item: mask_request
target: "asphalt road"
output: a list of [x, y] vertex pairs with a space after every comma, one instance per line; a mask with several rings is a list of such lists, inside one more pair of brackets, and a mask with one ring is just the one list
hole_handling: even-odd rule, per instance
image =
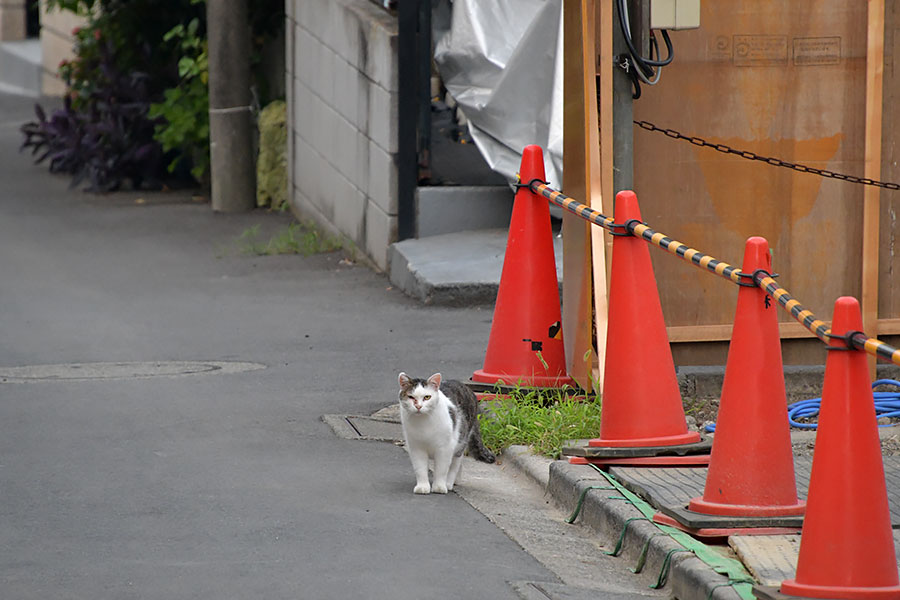
[[[0, 457], [0, 597], [9, 600], [327, 598], [516, 598], [509, 580], [557, 581], [556, 577], [457, 495], [413, 496], [413, 477], [405, 452], [390, 444], [341, 441], [319, 418], [326, 413], [368, 414], [394, 401], [397, 371], [465, 378], [480, 366], [489, 331], [490, 310], [421, 307], [391, 288], [387, 280], [364, 266], [341, 264], [341, 255], [258, 257], [244, 255], [236, 238], [257, 223], [265, 236], [285, 225], [286, 216], [258, 212], [237, 216], [216, 214], [185, 194], [131, 193], [99, 196], [83, 193], [18, 152], [18, 126], [31, 116], [31, 101], [0, 95], [0, 374]], [[175, 375], [164, 369], [166, 361], [239, 362], [265, 366], [251, 370]], [[10, 379], [8, 367], [81, 363], [85, 366], [55, 372], [13, 372], [42, 378], [26, 382]], [[141, 363], [97, 370], [92, 363]]]

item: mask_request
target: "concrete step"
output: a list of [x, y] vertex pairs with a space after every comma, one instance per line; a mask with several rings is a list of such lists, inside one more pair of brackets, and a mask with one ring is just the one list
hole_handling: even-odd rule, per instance
[[[463, 305], [494, 304], [502, 271], [508, 229], [485, 229], [458, 232], [406, 240], [393, 244], [389, 249], [389, 265], [391, 282], [410, 296], [426, 304], [449, 305]], [[562, 279], [562, 238], [554, 233], [554, 246], [558, 281]]]
[[41, 55], [41, 45], [40, 40], [35, 38], [17, 41], [9, 41], [0, 43], [0, 91], [37, 98], [41, 92]]
[[507, 186], [424, 186], [418, 188], [416, 193], [418, 234], [420, 238], [462, 231], [481, 229], [504, 228], [508, 227], [515, 193]]

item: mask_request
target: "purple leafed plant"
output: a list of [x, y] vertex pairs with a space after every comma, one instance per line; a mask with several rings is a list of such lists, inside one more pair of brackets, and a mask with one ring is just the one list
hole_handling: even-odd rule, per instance
[[74, 106], [71, 95], [66, 97], [62, 108], [56, 110], [48, 117], [40, 104], [35, 107], [37, 119], [20, 127], [24, 137], [22, 149], [30, 148], [37, 164], [48, 159], [51, 172], [73, 175], [72, 187], [84, 181], [89, 183], [87, 190], [101, 192], [117, 190], [127, 183], [133, 188], [158, 187], [165, 176], [165, 163], [161, 146], [153, 138], [156, 121], [148, 118], [147, 114], [152, 100], [146, 74], [139, 72], [125, 73], [116, 66], [112, 58], [113, 48], [104, 44], [100, 52], [99, 79], [93, 89]]

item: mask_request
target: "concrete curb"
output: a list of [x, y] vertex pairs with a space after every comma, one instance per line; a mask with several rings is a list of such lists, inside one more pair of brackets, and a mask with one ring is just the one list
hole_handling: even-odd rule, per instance
[[[629, 569], [635, 566], [645, 545], [649, 544], [643, 571], [659, 573], [668, 553], [682, 548], [681, 544], [661, 533], [657, 527], [642, 519], [628, 523], [628, 519], [644, 517], [636, 508], [616, 497], [617, 493], [606, 490], [589, 490], [586, 495], [579, 519], [582, 524], [593, 529], [610, 544], [616, 540], [627, 525], [625, 540], [620, 557]], [[514, 446], [503, 452], [503, 458], [542, 485], [558, 505], [566, 511], [574, 511], [581, 493], [591, 486], [609, 486], [608, 482], [599, 474], [583, 466], [572, 465], [565, 461], [555, 461], [534, 455], [524, 446]], [[665, 589], [681, 600], [741, 600], [734, 588], [726, 586], [728, 579], [694, 556], [686, 553], [676, 553], [671, 556], [671, 565]]]
[[501, 457], [510, 464], [516, 467], [516, 469], [530, 477], [530, 478], [545, 491], [549, 488], [549, 465], [552, 461], [545, 457], [533, 454], [529, 447], [521, 445], [513, 445], [503, 450]]

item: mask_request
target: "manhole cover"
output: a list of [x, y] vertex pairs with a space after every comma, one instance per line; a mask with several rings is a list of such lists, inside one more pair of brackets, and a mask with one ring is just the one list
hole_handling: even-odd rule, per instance
[[247, 362], [199, 361], [163, 361], [161, 362], [109, 362], [57, 364], [11, 367], [0, 367], [0, 383], [17, 383], [51, 381], [77, 381], [123, 379], [139, 379], [157, 377], [173, 377], [208, 374], [228, 374], [263, 369], [265, 365]]

